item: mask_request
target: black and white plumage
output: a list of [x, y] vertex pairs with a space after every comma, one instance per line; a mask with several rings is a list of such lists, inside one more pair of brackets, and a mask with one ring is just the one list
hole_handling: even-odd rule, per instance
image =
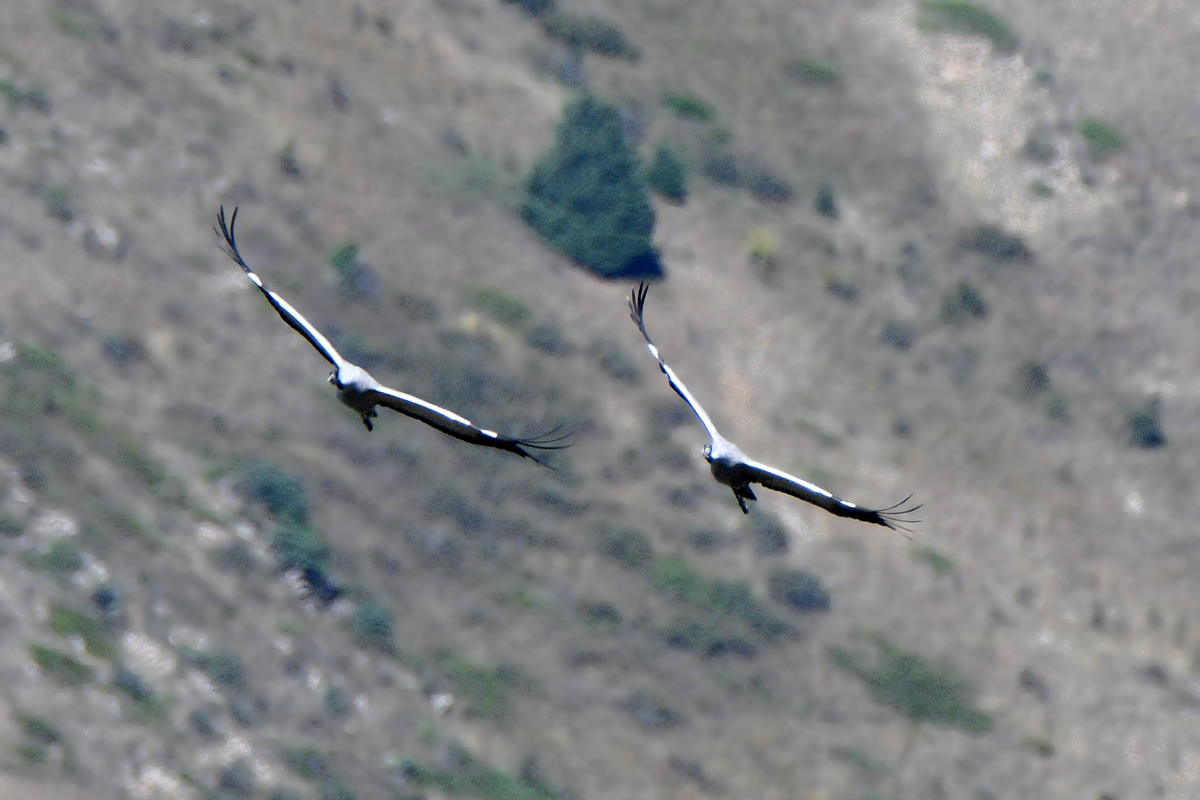
[[712, 475], [719, 482], [731, 488], [742, 511], [748, 513], [747, 500], [757, 500], [750, 485], [755, 484], [796, 497], [818, 506], [833, 514], [899, 530], [906, 530], [905, 525], [920, 521], [905, 518], [921, 506], [904, 507], [912, 496], [892, 506], [880, 509], [867, 509], [842, 499], [807, 481], [749, 458], [741, 449], [721, 435], [704, 409], [663, 359], [646, 331], [644, 320], [644, 308], [649, 286], [643, 282], [632, 294], [629, 301], [631, 317], [643, 336], [651, 353], [666, 376], [671, 387], [689, 405], [705, 428], [712, 441], [702, 448], [702, 454], [709, 464]]
[[558, 450], [570, 446], [564, 442], [570, 434], [556, 435], [557, 430], [541, 437], [523, 438], [508, 437], [480, 427], [460, 415], [416, 397], [382, 385], [364, 369], [344, 358], [324, 335], [278, 294], [268, 288], [241, 256], [235, 240], [236, 207], [227, 224], [224, 207], [220, 208], [216, 232], [223, 237], [226, 246], [225, 251], [243, 270], [285, 322], [308, 341], [333, 367], [328, 379], [337, 389], [338, 399], [361, 416], [362, 422], [368, 430], [372, 430], [377, 406], [383, 406], [420, 421], [448, 435], [467, 443], [499, 449], [538, 461], [528, 450]]

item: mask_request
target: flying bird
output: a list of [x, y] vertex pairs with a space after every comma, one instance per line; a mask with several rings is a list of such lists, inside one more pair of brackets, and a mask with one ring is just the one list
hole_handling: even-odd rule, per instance
[[480, 427], [460, 415], [414, 396], [382, 385], [363, 368], [344, 358], [324, 335], [278, 294], [268, 288], [243, 259], [236, 244], [235, 229], [238, 211], [236, 207], [227, 222], [223, 205], [218, 216], [218, 226], [213, 228], [224, 240], [226, 254], [239, 265], [284, 321], [311, 344], [333, 367], [328, 379], [337, 389], [337, 398], [359, 415], [368, 431], [372, 430], [377, 406], [383, 406], [420, 421], [450, 436], [468, 443], [502, 450], [543, 463], [528, 450], [550, 451], [563, 449], [569, 446], [565, 441], [571, 433], [558, 435], [559, 428], [540, 437], [522, 438], [508, 437]]
[[629, 301], [631, 318], [643, 335], [651, 355], [655, 358], [673, 390], [691, 407], [711, 438], [711, 443], [703, 446], [702, 453], [716, 481], [731, 488], [743, 513], [748, 513], [747, 500], [757, 500], [750, 484], [755, 484], [793, 496], [818, 506], [833, 514], [902, 531], [909, 530], [905, 526], [920, 521], [906, 518], [921, 505], [904, 508], [912, 496], [892, 506], [880, 509], [867, 509], [835, 496], [826, 490], [802, 479], [749, 458], [739, 447], [721, 435], [707, 413], [663, 359], [646, 331], [644, 320], [644, 308], [649, 286], [643, 282], [633, 292]]

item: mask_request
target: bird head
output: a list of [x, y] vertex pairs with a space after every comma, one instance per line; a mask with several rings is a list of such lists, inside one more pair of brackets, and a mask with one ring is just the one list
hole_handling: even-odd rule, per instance
[[338, 380], [338, 370], [334, 369], [330, 374], [328, 378], [328, 382], [333, 385], [339, 389], [343, 388], [341, 384]]
[[707, 462], [711, 463], [712, 459], [712, 446], [707, 444], [703, 445], [701, 449], [702, 455]]

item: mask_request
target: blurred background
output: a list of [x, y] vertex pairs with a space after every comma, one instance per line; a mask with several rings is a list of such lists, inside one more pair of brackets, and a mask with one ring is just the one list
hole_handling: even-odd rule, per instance
[[[920, 0], [645, 0], [17, 1], [0, 6], [0, 797], [64, 798], [831, 798], [1191, 798], [1200, 778], [1197, 482], [1200, 379], [1196, 113], [1200, 19], [1183, 3]], [[572, 427], [575, 446], [548, 459], [554, 468], [463, 444], [389, 411], [369, 434], [325, 382], [327, 363], [281, 321], [226, 255], [212, 230], [218, 206], [239, 207], [239, 245], [249, 264], [376, 378], [514, 436]], [[746, 517], [699, 457], [706, 435], [647, 355], [624, 302], [637, 276], [655, 276], [646, 322], [662, 352], [724, 431], [751, 455], [863, 505], [925, 504], [911, 539], [765, 491]]]

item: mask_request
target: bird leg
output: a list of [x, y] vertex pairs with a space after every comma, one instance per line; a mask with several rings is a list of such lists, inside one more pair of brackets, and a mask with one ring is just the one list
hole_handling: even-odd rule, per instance
[[732, 489], [736, 499], [743, 513], [748, 515], [748, 508], [746, 504], [746, 500], [757, 500], [757, 499], [750, 487], [747, 484], [746, 486], [736, 487]]
[[376, 409], [372, 408], [362, 414], [362, 420], [364, 425], [368, 431], [373, 431], [373, 424], [371, 420], [377, 416]]

